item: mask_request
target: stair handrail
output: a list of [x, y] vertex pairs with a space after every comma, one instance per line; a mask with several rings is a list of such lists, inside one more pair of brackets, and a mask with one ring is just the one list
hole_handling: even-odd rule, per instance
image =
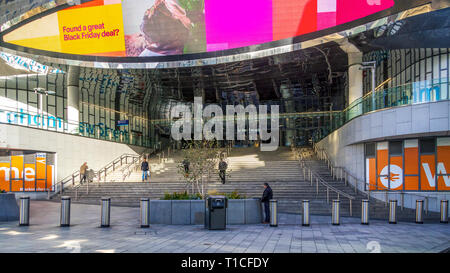
[[303, 172], [303, 177], [306, 177], [306, 172], [308, 172], [309, 179], [311, 184], [311, 186], [313, 186], [313, 182], [315, 178], [316, 184], [316, 195], [318, 195], [319, 191], [319, 184], [320, 184], [326, 188], [327, 202], [327, 204], [329, 204], [330, 190], [335, 193], [337, 194], [337, 199], [340, 200], [340, 196], [342, 196], [348, 199], [349, 201], [349, 213], [351, 217], [352, 215], [352, 201], [356, 198], [332, 186], [323, 179], [317, 172], [313, 171], [311, 167], [306, 163], [305, 158], [302, 154], [304, 152], [297, 153], [293, 147], [294, 153], [295, 151], [297, 158], [298, 156], [299, 163], [302, 168]]
[[345, 186], [348, 186], [349, 177], [353, 179], [355, 182], [354, 189], [355, 193], [359, 192], [365, 194], [370, 201], [370, 191], [367, 192], [359, 190], [359, 184], [361, 183], [365, 184], [365, 181], [362, 180], [357, 177], [350, 172], [344, 167], [340, 166], [335, 166], [329, 156], [325, 149], [321, 149], [315, 145], [314, 146], [313, 150], [315, 154], [320, 160], [324, 160], [327, 164], [327, 165], [331, 172], [333, 179], [340, 180], [344, 180]]
[[[72, 182], [72, 187], [77, 188], [81, 186], [80, 181], [81, 179], [79, 170], [77, 170], [61, 180], [52, 186], [53, 192], [52, 196], [58, 194], [62, 194], [64, 190], [65, 184]], [[94, 177], [97, 177], [98, 182], [102, 181], [101, 180], [101, 173], [104, 172], [105, 174], [105, 182], [106, 180], [107, 172], [109, 168], [113, 167], [114, 170], [116, 165], [120, 162], [121, 165], [123, 165], [123, 159], [127, 160], [130, 158], [139, 157], [139, 155], [133, 154], [129, 154], [125, 153], [110, 162], [96, 172], [94, 172]], [[87, 192], [89, 192], [89, 184], [91, 181], [86, 180], [87, 186]], [[49, 197], [51, 195], [49, 190]]]
[[97, 176], [98, 182], [100, 182], [102, 178], [101, 175], [102, 171], [104, 174], [104, 182], [106, 182], [106, 179], [108, 174], [108, 170], [112, 167], [113, 171], [115, 171], [115, 165], [119, 163], [119, 161], [121, 165], [119, 166], [123, 166], [123, 159], [125, 159], [125, 164], [128, 164], [128, 158], [132, 158], [133, 159], [137, 157], [140, 157], [140, 155], [132, 154], [124, 154], [107, 164], [102, 168], [97, 171]]
[[135, 171], [136, 171], [141, 162], [144, 157], [148, 159], [153, 155], [156, 153], [154, 151], [149, 153], [148, 150], [145, 150], [140, 156], [134, 159], [133, 160], [128, 166], [126, 166], [122, 172], [122, 179], [125, 181], [126, 178], [130, 176], [133, 171], [133, 167]]
[[137, 165], [137, 163], [141, 162], [141, 157], [137, 158], [134, 158], [132, 162], [126, 166], [124, 170], [122, 172], [122, 179], [124, 182], [126, 178], [129, 177], [132, 172], [133, 168]]
[[[314, 151], [318, 158], [327, 162], [327, 164], [331, 171], [333, 178], [344, 180], [346, 186], [348, 186], [348, 177], [354, 178], [355, 184], [355, 192], [357, 192], [359, 188], [358, 187], [359, 181], [366, 185], [375, 189], [380, 192], [385, 192], [385, 206], [387, 206], [389, 198], [389, 194], [400, 194], [401, 198], [400, 206], [403, 211], [404, 205], [404, 196], [405, 192], [396, 190], [389, 189], [385, 187], [381, 187], [376, 184], [368, 183], [364, 180], [362, 180], [357, 177], [350, 172], [344, 167], [338, 166], [334, 166], [328, 154], [325, 149], [314, 146]], [[429, 198], [438, 200], [438, 198], [433, 196], [426, 196], [414, 193], [407, 192], [407, 194], [419, 197], [425, 199], [425, 210], [428, 215], [428, 210]], [[367, 195], [370, 201], [371, 190], [366, 191], [368, 192], [359, 190], [359, 192]], [[336, 170], [340, 170], [338, 175]]]

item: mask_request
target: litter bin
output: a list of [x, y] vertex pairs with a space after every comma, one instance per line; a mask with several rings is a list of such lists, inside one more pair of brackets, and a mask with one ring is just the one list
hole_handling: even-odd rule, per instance
[[210, 196], [206, 199], [205, 210], [205, 228], [212, 230], [222, 230], [226, 229], [226, 212], [228, 201], [225, 196]]

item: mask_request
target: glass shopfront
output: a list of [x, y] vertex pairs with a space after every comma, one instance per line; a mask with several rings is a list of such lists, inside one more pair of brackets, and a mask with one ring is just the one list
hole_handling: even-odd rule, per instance
[[[72, 121], [67, 119], [67, 74], [60, 70], [56, 73], [15, 75], [11, 76], [0, 76], [0, 123], [11, 124], [77, 135], [110, 141], [150, 147], [150, 143], [148, 125], [149, 121], [147, 111], [144, 107], [129, 103], [127, 90], [112, 80], [107, 81], [107, 76], [111, 78], [118, 78], [113, 75], [99, 74], [86, 68], [80, 76], [80, 98], [79, 121]], [[33, 90], [38, 87], [55, 93], [47, 95], [40, 95]], [[126, 126], [118, 123], [126, 121]], [[75, 132], [72, 128], [76, 128]]]

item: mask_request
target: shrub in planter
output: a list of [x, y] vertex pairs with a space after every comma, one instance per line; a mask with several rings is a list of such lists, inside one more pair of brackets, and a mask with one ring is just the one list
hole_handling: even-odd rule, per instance
[[237, 192], [239, 191], [235, 190], [233, 192], [225, 194], [225, 196], [229, 199], [245, 199], [247, 198], [246, 195], [242, 194], [242, 195]]
[[189, 194], [185, 191], [186, 192], [176, 193], [178, 192], [170, 193], [165, 193], [163, 199], [164, 200], [200, 200], [202, 199], [200, 194], [199, 193], [195, 194]]
[[237, 190], [232, 191], [234, 192], [228, 193], [221, 193], [216, 191], [218, 190], [213, 190], [208, 192], [208, 195], [221, 195], [225, 196], [229, 199], [246, 199], [246, 196], [242, 194], [243, 195], [239, 194]]

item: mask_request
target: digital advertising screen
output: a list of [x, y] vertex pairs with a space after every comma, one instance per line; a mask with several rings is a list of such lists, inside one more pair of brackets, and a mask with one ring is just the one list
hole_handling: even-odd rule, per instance
[[3, 35], [4, 42], [25, 47], [61, 53], [85, 55], [119, 57], [138, 57], [161, 56], [209, 52], [237, 48], [290, 38], [328, 28], [345, 23], [391, 8], [395, 4], [393, 0], [230, 0], [226, 1], [210, 0], [95, 0], [76, 6], [70, 7], [40, 18]]

